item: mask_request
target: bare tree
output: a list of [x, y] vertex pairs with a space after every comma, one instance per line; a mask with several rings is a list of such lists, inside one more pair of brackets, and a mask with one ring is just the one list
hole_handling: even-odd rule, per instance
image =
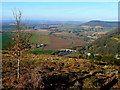
[[23, 27], [28, 27], [26, 25], [22, 25], [21, 23], [22, 13], [19, 9], [18, 11], [13, 11], [13, 14], [16, 22], [15, 23], [16, 27], [16, 31], [14, 35], [14, 38], [11, 39], [14, 41], [13, 45], [14, 45], [11, 50], [12, 50], [12, 54], [15, 55], [13, 56], [17, 58], [17, 68], [18, 66], [17, 73], [17, 78], [20, 78], [20, 61], [24, 52], [27, 50], [27, 46], [29, 41], [29, 38], [33, 35], [27, 32], [24, 32]]

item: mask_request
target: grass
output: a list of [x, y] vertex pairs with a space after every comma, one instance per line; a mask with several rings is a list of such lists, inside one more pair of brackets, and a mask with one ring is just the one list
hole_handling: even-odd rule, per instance
[[42, 34], [38, 32], [34, 32], [33, 34], [32, 32], [32, 37], [30, 38], [30, 42], [33, 43], [41, 43], [48, 44], [49, 42], [49, 36], [44, 35], [40, 35]]
[[[34, 32], [32, 35], [31, 39], [30, 37], [30, 42], [33, 43], [41, 43], [48, 44], [50, 40], [49, 41], [49, 36], [44, 35], [40, 35], [42, 34], [38, 32]], [[11, 34], [8, 32], [4, 33], [2, 33], [2, 49], [7, 49], [7, 48], [12, 46], [13, 41], [10, 39], [13, 37], [12, 34]]]
[[55, 50], [44, 50], [43, 51], [44, 47], [39, 47], [41, 48], [31, 48], [28, 52], [36, 54], [51, 54], [55, 52]]
[[[7, 49], [7, 48], [12, 46], [12, 42], [14, 42], [10, 39], [12, 38], [12, 34], [8, 33], [2, 33], [2, 49]], [[48, 44], [49, 42], [49, 40], [48, 36], [40, 36], [40, 34], [33, 34], [33, 36], [31, 38], [30, 42], [35, 43], [43, 43]], [[47, 54], [52, 54], [53, 52], [53, 50], [47, 50], [43, 51], [43, 48], [45, 47], [41, 47], [39, 48], [35, 48], [32, 50], [33, 49], [30, 50], [32, 54], [33, 53], [40, 54], [40, 53]]]
[[7, 30], [8, 31], [12, 31], [17, 29], [15, 28], [2, 28], [5, 32]]
[[16, 30], [16, 26], [2, 26], [2, 30], [5, 31], [11, 31]]
[[12, 36], [10, 33], [2, 33], [2, 49], [7, 49], [7, 48], [12, 46], [12, 42], [14, 41], [11, 40]]
[[38, 54], [51, 54], [55, 51], [53, 50], [42, 50], [40, 51], [31, 51], [31, 53]]

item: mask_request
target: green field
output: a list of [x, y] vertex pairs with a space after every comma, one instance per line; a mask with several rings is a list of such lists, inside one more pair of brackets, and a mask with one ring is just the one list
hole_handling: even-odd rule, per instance
[[2, 49], [7, 49], [7, 48], [12, 46], [12, 42], [14, 42], [10, 39], [12, 38], [12, 34], [8, 33], [2, 33]]
[[[34, 32], [33, 31], [32, 36], [30, 39], [30, 43], [41, 43], [48, 44], [50, 40], [49, 37], [50, 36], [47, 36], [42, 33], [42, 34], [38, 32]], [[12, 34], [8, 33], [2, 33], [2, 49], [6, 49], [12, 46], [13, 41], [11, 40], [13, 36]], [[31, 53], [35, 53], [40, 54], [40, 53], [47, 54], [51, 54], [54, 52], [51, 50], [45, 50], [44, 52], [43, 48], [45, 47], [41, 47], [39, 48], [32, 48], [29, 50]], [[45, 32], [45, 34], [46, 34], [46, 33]]]
[[[32, 37], [30, 39], [30, 43], [41, 43], [48, 44], [50, 40], [49, 41], [49, 36], [43, 35], [40, 34], [42, 33], [35, 32], [33, 34], [32, 32]], [[10, 39], [12, 38], [12, 33], [11, 35], [8, 31], [8, 33], [2, 33], [2, 49], [6, 49], [11, 46], [12, 46], [12, 42], [14, 42]]]
[[42, 50], [40, 51], [31, 51], [31, 53], [38, 54], [51, 54], [55, 51], [53, 50]]
[[31, 39], [30, 37], [30, 42], [33, 43], [41, 43], [48, 44], [50, 40], [49, 41], [49, 36], [44, 35], [38, 32], [33, 32], [32, 35]]
[[2, 28], [3, 31], [12, 31], [17, 29], [13, 27], [14, 28], [10, 27], [12, 28]]

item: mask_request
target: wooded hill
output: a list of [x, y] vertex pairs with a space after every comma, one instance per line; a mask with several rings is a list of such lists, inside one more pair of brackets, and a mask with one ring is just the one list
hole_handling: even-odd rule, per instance
[[110, 54], [115, 55], [116, 54], [120, 54], [120, 33], [118, 29], [114, 30], [104, 35], [103, 37], [99, 38], [95, 41], [93, 43], [89, 49], [88, 51], [94, 52], [95, 53], [106, 54]]
[[118, 27], [118, 22], [110, 21], [101, 21], [97, 20], [94, 20], [81, 24], [81, 26], [87, 25], [90, 26], [97, 26], [110, 27]]

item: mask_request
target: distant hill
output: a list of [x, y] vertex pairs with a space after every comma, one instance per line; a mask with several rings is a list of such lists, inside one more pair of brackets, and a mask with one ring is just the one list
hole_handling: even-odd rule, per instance
[[110, 27], [117, 27], [118, 26], [118, 22], [116, 21], [117, 22], [113, 21], [115, 22], [111, 21], [101, 21], [97, 20], [93, 20], [88, 22], [87, 22], [80, 25], [81, 26], [86, 26], [84, 25], [93, 26], [97, 26]]
[[100, 38], [99, 38], [95, 41], [93, 43], [90, 49], [89, 49], [91, 52], [103, 54], [113, 54], [114, 55], [118, 53], [120, 54], [120, 32], [118, 30], [114, 30], [108, 33], [104, 36]]
[[[78, 25], [84, 23], [81, 21], [59, 21], [45, 20], [29, 20], [29, 26], [30, 25], [39, 25], [43, 24], [52, 25]], [[12, 24], [16, 21], [12, 20], [2, 20], [2, 26], [6, 26], [10, 24]], [[28, 21], [24, 20], [22, 20], [22, 23], [26, 24], [24, 23], [26, 23], [27, 25]]]

